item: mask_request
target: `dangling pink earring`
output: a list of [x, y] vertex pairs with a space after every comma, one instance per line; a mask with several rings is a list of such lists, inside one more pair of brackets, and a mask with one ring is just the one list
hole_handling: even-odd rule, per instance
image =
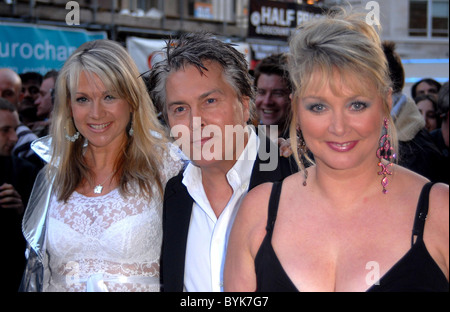
[[[387, 176], [392, 175], [392, 171], [388, 170], [393, 164], [392, 160], [396, 158], [396, 155], [390, 141], [390, 137], [388, 133], [389, 122], [386, 117], [384, 120], [384, 126], [386, 134], [383, 135], [380, 139], [380, 146], [377, 152], [377, 156], [380, 160], [378, 164], [381, 168], [381, 171], [377, 175], [384, 175], [381, 182], [383, 189], [383, 193], [385, 194], [388, 192], [386, 188], [389, 182]], [[389, 163], [385, 165], [382, 161], [383, 159], [388, 161]]]
[[303, 135], [301, 130], [298, 130], [299, 135], [298, 136], [298, 152], [300, 163], [300, 171], [303, 171], [304, 179], [303, 186], [307, 186], [307, 183], [308, 173], [306, 169], [305, 165], [302, 158], [307, 154], [308, 150], [306, 143], [304, 140]]

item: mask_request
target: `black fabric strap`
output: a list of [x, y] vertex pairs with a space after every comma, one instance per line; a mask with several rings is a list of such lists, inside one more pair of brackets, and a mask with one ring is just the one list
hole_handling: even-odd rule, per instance
[[429, 197], [430, 191], [435, 182], [429, 182], [425, 184], [421, 192], [418, 203], [415, 218], [412, 234], [411, 242], [411, 246], [415, 245], [414, 244], [414, 239], [416, 235], [418, 239], [423, 239], [424, 228], [425, 226], [425, 222], [427, 218], [429, 206]]
[[278, 181], [273, 184], [271, 195], [269, 201], [269, 205], [268, 218], [266, 230], [271, 236], [277, 216], [278, 209], [280, 198], [282, 185], [282, 181]]

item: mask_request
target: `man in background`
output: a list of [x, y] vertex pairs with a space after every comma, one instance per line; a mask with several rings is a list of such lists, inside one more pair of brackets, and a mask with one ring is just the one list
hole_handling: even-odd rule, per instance
[[22, 90], [23, 98], [19, 105], [18, 110], [20, 121], [31, 129], [32, 124], [38, 120], [36, 112], [35, 102], [39, 95], [39, 89], [41, 85], [43, 77], [42, 75], [36, 72], [27, 72], [19, 75], [21, 79], [22, 83]]
[[2, 283], [0, 283], [0, 292], [8, 291], [15, 292], [18, 290], [25, 264], [25, 241], [23, 237], [21, 224], [23, 213], [28, 201], [38, 170], [36, 166], [24, 159], [12, 155], [12, 151], [18, 139], [16, 129], [19, 125], [19, 117], [16, 107], [5, 99], [0, 98], [0, 236], [2, 239], [2, 256], [0, 257], [1, 267], [5, 270], [2, 274]]
[[[23, 99], [22, 86], [22, 82], [20, 76], [12, 70], [8, 68], [0, 68], [0, 97], [4, 98], [14, 105], [18, 111], [18, 109], [20, 104]], [[43, 164], [41, 160], [30, 147], [31, 143], [38, 138], [28, 127], [21, 123], [16, 130], [18, 140], [13, 150], [13, 155], [26, 159], [38, 166], [43, 168]]]
[[[257, 66], [254, 71], [256, 91], [256, 99], [255, 97], [256, 110], [260, 124], [268, 126], [278, 126], [278, 132], [273, 135], [277, 140], [280, 137], [289, 138], [289, 117], [291, 105], [290, 95], [292, 91], [292, 86], [288, 72], [286, 68], [287, 60], [286, 55], [282, 54], [274, 54], [263, 59]], [[267, 127], [267, 129], [275, 129], [275, 127]], [[272, 139], [272, 134], [269, 135]]]
[[54, 70], [51, 70], [44, 76], [43, 81], [40, 87], [39, 91], [38, 96], [35, 102], [37, 116], [41, 121], [34, 124], [32, 130], [38, 137], [42, 137], [48, 135], [50, 123], [50, 119], [53, 108], [53, 98], [54, 90], [58, 72]]

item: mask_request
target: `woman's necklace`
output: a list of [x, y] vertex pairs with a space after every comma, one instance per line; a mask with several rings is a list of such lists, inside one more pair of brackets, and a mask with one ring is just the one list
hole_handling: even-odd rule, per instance
[[116, 171], [115, 171], [109, 175], [103, 182], [94, 187], [94, 193], [97, 194], [101, 194], [103, 189], [103, 184], [108, 180], [114, 175]]

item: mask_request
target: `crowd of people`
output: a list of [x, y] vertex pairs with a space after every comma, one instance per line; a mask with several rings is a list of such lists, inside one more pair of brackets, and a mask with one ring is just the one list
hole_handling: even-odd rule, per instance
[[[320, 19], [305, 22], [290, 40], [290, 53], [272, 55], [262, 60], [254, 71], [249, 71], [245, 57], [231, 45], [206, 32], [188, 33], [167, 42], [163, 58], [146, 73], [140, 73], [124, 47], [110, 39], [86, 42], [71, 55], [60, 70], [43, 75], [0, 69], [0, 206], [2, 235], [8, 239], [10, 257], [2, 257], [2, 264], [11, 269], [1, 288], [5, 291], [36, 291], [40, 292], [87, 291], [213, 292], [228, 291], [449, 291], [448, 82], [443, 85], [429, 78], [415, 83], [411, 96], [404, 94], [405, 73], [393, 42], [382, 42], [377, 32], [360, 14], [341, 11]], [[378, 270], [374, 275], [366, 269], [375, 263]]]

